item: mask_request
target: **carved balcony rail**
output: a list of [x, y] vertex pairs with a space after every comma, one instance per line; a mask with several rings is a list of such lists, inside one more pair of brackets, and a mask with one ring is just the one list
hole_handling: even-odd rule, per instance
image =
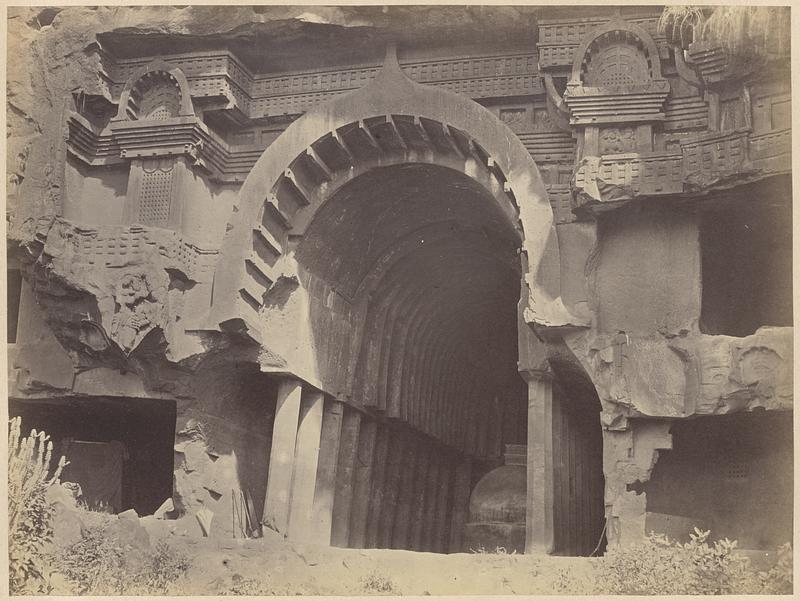
[[673, 152], [640, 154], [636, 153], [584, 157], [575, 169], [572, 181], [572, 191], [576, 199], [575, 207], [630, 200], [634, 197], [687, 193], [734, 185], [780, 173], [791, 172], [791, 130], [785, 129], [757, 135], [745, 130], [709, 134], [680, 142], [680, 152]]
[[[189, 82], [192, 98], [225, 98], [228, 108], [237, 108], [250, 119], [300, 114], [324, 100], [362, 87], [378, 73], [380, 65], [355, 65], [347, 68], [265, 75], [251, 73], [230, 51], [211, 51], [158, 57], [181, 69]], [[544, 90], [537, 66], [537, 53], [521, 53], [452, 58], [423, 61], [406, 62], [400, 65], [411, 79], [468, 96], [474, 99], [543, 94]], [[118, 98], [127, 80], [149, 63], [152, 57], [133, 59], [117, 59], [99, 50], [105, 72], [100, 74], [105, 78], [112, 97]]]
[[550, 184], [546, 186], [548, 193], [549, 199], [553, 212], [554, 220], [556, 224], [560, 224], [569, 223], [575, 221], [576, 217], [572, 211], [573, 206], [572, 193], [570, 185], [558, 183], [559, 184]]
[[577, 204], [585, 204], [586, 198], [599, 202], [628, 200], [637, 196], [645, 195], [678, 193], [683, 191], [682, 168], [682, 156], [678, 154], [649, 154], [627, 153], [600, 157], [585, 157], [576, 169], [573, 178], [573, 189], [584, 201]]
[[749, 155], [753, 165], [763, 173], [783, 173], [790, 172], [792, 168], [791, 155], [791, 129], [784, 129], [763, 134], [750, 136]]
[[707, 135], [695, 140], [682, 142], [684, 181], [692, 186], [705, 187], [724, 178], [740, 176], [753, 169], [748, 157], [749, 151], [748, 145], [750, 132], [746, 130]]

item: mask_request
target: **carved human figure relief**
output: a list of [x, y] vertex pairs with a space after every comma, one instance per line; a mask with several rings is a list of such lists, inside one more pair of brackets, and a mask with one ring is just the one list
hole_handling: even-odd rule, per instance
[[636, 133], [634, 127], [621, 127], [619, 128], [606, 128], [602, 130], [600, 137], [600, 150], [601, 154], [615, 154], [636, 151]]
[[114, 289], [114, 297], [116, 305], [116, 311], [112, 320], [110, 336], [126, 353], [130, 353], [153, 328], [160, 325], [161, 304], [155, 297], [153, 288], [144, 273], [126, 273], [118, 279]]

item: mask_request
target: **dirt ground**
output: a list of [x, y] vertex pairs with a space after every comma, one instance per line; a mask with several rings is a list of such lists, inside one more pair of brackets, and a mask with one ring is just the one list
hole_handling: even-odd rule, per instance
[[440, 554], [378, 549], [342, 549], [292, 543], [277, 538], [219, 541], [172, 535], [168, 537], [170, 545], [189, 554], [194, 561], [186, 576], [183, 594], [362, 595], [366, 594], [411, 595], [471, 595], [548, 594], [567, 592], [561, 583], [569, 581], [572, 589], [582, 578], [591, 578], [591, 565], [589, 559], [495, 553], [478, 553]]

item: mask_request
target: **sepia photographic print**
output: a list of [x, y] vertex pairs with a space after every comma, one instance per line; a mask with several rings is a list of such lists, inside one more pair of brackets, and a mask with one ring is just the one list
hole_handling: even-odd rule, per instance
[[8, 431], [8, 592], [12, 595], [280, 595], [791, 595], [793, 567], [793, 369], [791, 7], [756, 5], [550, 5], [205, 5], [5, 6], [7, 423]]

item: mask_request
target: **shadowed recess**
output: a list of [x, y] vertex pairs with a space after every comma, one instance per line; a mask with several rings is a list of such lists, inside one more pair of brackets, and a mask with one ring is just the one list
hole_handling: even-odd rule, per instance
[[517, 372], [516, 313], [520, 291], [519, 232], [500, 211], [496, 201], [482, 186], [464, 174], [448, 168], [426, 164], [409, 164], [373, 169], [339, 189], [318, 212], [296, 250], [303, 282], [311, 297], [311, 318], [320, 373], [329, 374], [338, 369], [341, 391], [355, 402], [404, 420], [420, 430], [460, 449], [486, 456], [499, 456], [503, 444], [517, 441], [502, 440], [503, 407], [525, 392]]

